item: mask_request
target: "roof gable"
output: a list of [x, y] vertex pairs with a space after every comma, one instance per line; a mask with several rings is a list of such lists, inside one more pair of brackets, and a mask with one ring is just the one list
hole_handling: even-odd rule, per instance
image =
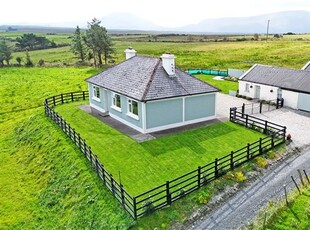
[[135, 56], [94, 76], [87, 79], [86, 81], [137, 100], [140, 101], [146, 101], [183, 96], [206, 93], [215, 92], [219, 91], [218, 89], [192, 76], [177, 68], [176, 69], [176, 73], [174, 77], [169, 76], [163, 68], [161, 59], [157, 58], [142, 56]]
[[288, 89], [297, 91], [310, 93], [310, 71], [293, 69], [278, 67], [255, 64], [248, 72], [246, 72], [240, 80], [274, 86], [279, 87], [284, 89]]

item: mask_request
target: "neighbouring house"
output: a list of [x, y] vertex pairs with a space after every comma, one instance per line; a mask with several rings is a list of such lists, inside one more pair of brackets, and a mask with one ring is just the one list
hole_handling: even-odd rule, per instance
[[239, 80], [239, 94], [245, 96], [256, 99], [265, 100], [274, 100], [278, 98], [284, 98], [284, 106], [290, 107], [294, 109], [302, 110], [306, 111], [310, 111], [310, 62], [301, 69], [302, 70], [256, 64], [245, 73]]
[[90, 106], [92, 110], [109, 116], [137, 130], [142, 133], [148, 133], [167, 129], [208, 120], [215, 118], [216, 96], [218, 89], [198, 79], [175, 67], [175, 56], [169, 53], [163, 54], [160, 58], [154, 57], [136, 55], [136, 51], [131, 48], [125, 50], [126, 56], [126, 60], [98, 74], [86, 79], [88, 85]]

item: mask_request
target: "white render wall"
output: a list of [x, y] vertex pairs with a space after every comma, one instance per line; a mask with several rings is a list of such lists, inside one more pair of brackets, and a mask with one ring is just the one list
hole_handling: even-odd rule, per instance
[[284, 106], [286, 106], [294, 109], [298, 109], [298, 99], [299, 93], [297, 92], [290, 91], [286, 90], [282, 90], [282, 97], [284, 100]]
[[[246, 85], [247, 82], [241, 81], [239, 79], [239, 94], [242, 95], [253, 98], [255, 98], [255, 94], [256, 86], [260, 86], [260, 100], [273, 100], [277, 99], [277, 93], [278, 87], [275, 87], [271, 86], [248, 82], [249, 86], [249, 92], [247, 92], [245, 91]], [[252, 88], [250, 87], [251, 85], [252, 87]]]

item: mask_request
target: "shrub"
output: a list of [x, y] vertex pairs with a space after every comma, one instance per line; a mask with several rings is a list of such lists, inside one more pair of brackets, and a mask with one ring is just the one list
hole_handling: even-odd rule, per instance
[[154, 212], [155, 208], [154, 209], [153, 201], [150, 199], [149, 199], [145, 202], [144, 209], [146, 214], [150, 214], [150, 213]]
[[44, 61], [43, 59], [40, 59], [38, 63], [39, 66], [43, 66], [45, 62]]
[[245, 175], [244, 175], [242, 171], [236, 171], [238, 172], [233, 172], [229, 173], [230, 180], [231, 179], [234, 181], [240, 183], [238, 182], [242, 182], [246, 180], [247, 179]]
[[268, 165], [268, 163], [266, 159], [262, 157], [257, 157], [256, 159], [256, 163], [258, 167], [262, 168], [266, 168]]
[[198, 200], [200, 204], [207, 204], [208, 203], [208, 199], [209, 195], [204, 191], [201, 191], [199, 195]]
[[269, 159], [275, 159], [276, 157], [276, 155], [274, 151], [271, 150], [266, 153], [266, 157]]

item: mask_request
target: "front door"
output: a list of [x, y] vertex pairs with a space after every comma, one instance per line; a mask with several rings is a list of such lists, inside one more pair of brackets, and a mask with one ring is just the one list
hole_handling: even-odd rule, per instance
[[260, 97], [260, 86], [257, 86], [256, 84], [255, 89], [255, 98], [259, 99]]

